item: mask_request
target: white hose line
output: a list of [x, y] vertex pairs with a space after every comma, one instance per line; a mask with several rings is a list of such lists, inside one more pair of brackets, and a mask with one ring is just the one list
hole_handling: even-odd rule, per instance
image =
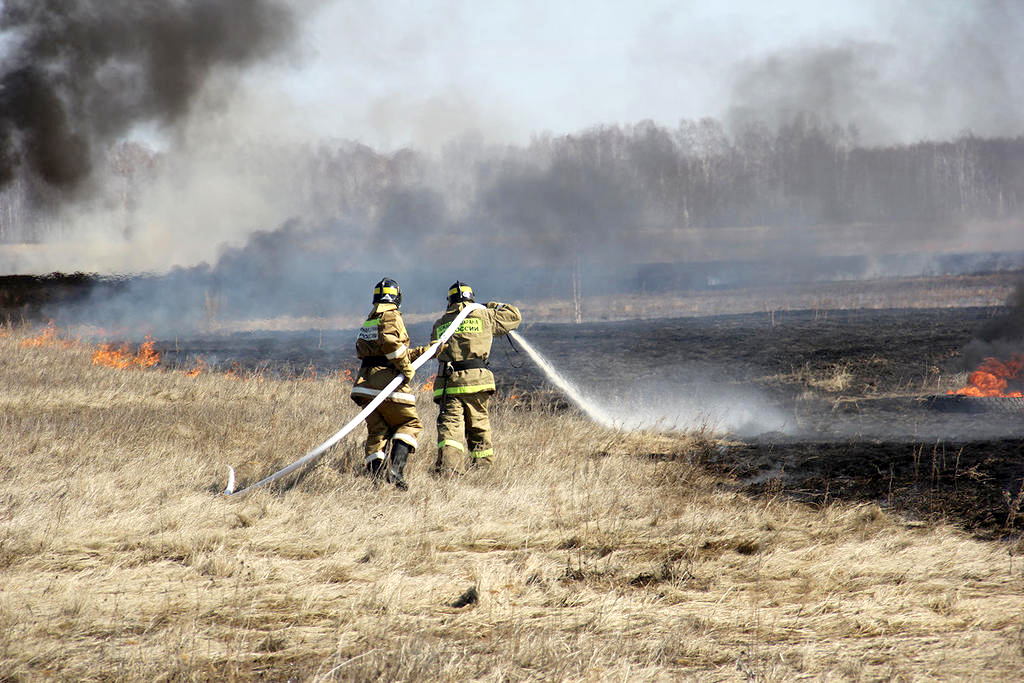
[[588, 399], [571, 383], [559, 374], [552, 364], [536, 350], [520, 335], [511, 330], [510, 336], [515, 339], [553, 384], [564, 392], [570, 399], [575, 404], [592, 420], [605, 427], [614, 427], [614, 421], [611, 416]]
[[[342, 428], [322, 444], [299, 459], [278, 471], [241, 490], [234, 492], [235, 474], [233, 467], [229, 466], [229, 479], [223, 494], [234, 497], [243, 495], [258, 487], [274, 481], [289, 474], [299, 468], [316, 460], [325, 452], [360, 424], [396, 389], [404, 382], [404, 376], [399, 374], [350, 421]], [[414, 371], [418, 369], [432, 358], [438, 347], [450, 338], [471, 311], [486, 308], [482, 304], [470, 303], [464, 307], [437, 341], [432, 344], [425, 353], [411, 363]]]

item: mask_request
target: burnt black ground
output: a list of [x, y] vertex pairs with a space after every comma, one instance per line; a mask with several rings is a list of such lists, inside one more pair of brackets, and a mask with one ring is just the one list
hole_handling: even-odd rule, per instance
[[[519, 331], [565, 375], [606, 405], [646, 398], [653, 409], [679, 399], [708, 404], [708, 397], [768, 406], [775, 419], [716, 431], [729, 445], [706, 457], [706, 465], [731, 476], [739, 489], [754, 495], [785, 495], [814, 505], [839, 500], [874, 502], [912, 520], [947, 520], [988, 537], [1014, 533], [1024, 525], [1016, 516], [1024, 472], [1024, 415], [1018, 402], [1001, 409], [990, 403], [973, 411], [936, 407], [933, 398], [946, 392], [951, 375], [967, 372], [961, 353], [980, 328], [1004, 313], [1002, 308], [878, 309], [805, 311], [581, 324], [525, 324]], [[188, 365], [200, 357], [212, 366], [301, 376], [313, 367], [320, 374], [355, 367], [353, 329], [332, 332], [250, 333], [158, 344], [164, 365]], [[545, 394], [552, 389], [524, 355], [515, 353], [505, 340], [496, 340], [491, 360], [502, 394]], [[841, 391], [830, 391], [813, 383], [840, 367], [850, 375]], [[427, 343], [428, 325], [409, 326], [414, 343]]]
[[1022, 527], [1021, 487], [1024, 476], [1024, 438], [1005, 439], [902, 441], [852, 439], [829, 442], [795, 440], [777, 443], [736, 443], [708, 460], [707, 465], [736, 478], [738, 488], [753, 495], [780, 495], [819, 506], [834, 501], [873, 502], [908, 520], [941, 521], [956, 524], [984, 538], [1018, 537]]

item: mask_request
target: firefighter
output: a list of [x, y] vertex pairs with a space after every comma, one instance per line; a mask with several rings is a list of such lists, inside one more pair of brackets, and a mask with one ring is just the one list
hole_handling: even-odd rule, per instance
[[[426, 351], [427, 347], [409, 348], [409, 337], [399, 310], [402, 297], [399, 285], [394, 279], [384, 278], [374, 286], [372, 301], [373, 308], [359, 331], [356, 343], [357, 354], [361, 361], [361, 367], [350, 396], [358, 405], [365, 406], [398, 375], [405, 376], [402, 384], [367, 417], [367, 438], [365, 444], [365, 464], [368, 474], [377, 482], [385, 478], [401, 490], [407, 490], [408, 486], [403, 473], [409, 454], [415, 451], [422, 424], [417, 414], [415, 396], [409, 384], [415, 372], [410, 363]], [[391, 444], [390, 461], [386, 467], [386, 449], [390, 439]]]
[[[467, 457], [470, 465], [491, 465], [493, 452], [487, 404], [495, 388], [494, 377], [487, 364], [493, 337], [504, 335], [518, 327], [522, 318], [517, 307], [505, 303], [489, 302], [484, 309], [475, 310], [468, 315], [438, 355], [439, 367], [434, 386], [434, 401], [440, 405], [437, 421], [438, 453], [434, 473], [445, 475], [464, 473]], [[433, 324], [432, 339], [437, 340], [463, 308], [474, 300], [473, 289], [467, 284], [457, 280], [448, 290], [448, 310]]]

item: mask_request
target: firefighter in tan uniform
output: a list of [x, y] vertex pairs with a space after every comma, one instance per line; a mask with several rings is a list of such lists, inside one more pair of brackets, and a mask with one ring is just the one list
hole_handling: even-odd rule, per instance
[[415, 372], [410, 363], [426, 351], [427, 347], [409, 348], [409, 339], [399, 308], [401, 304], [401, 292], [398, 283], [386, 277], [375, 285], [372, 302], [373, 308], [359, 332], [356, 344], [357, 354], [362, 363], [350, 396], [358, 405], [365, 406], [398, 375], [404, 375], [403, 383], [366, 418], [368, 434], [365, 446], [365, 464], [368, 472], [377, 482], [385, 477], [386, 445], [391, 441], [390, 463], [386, 469], [387, 479], [402, 491], [408, 488], [403, 472], [409, 454], [417, 449], [417, 438], [423, 427], [416, 410], [416, 398], [409, 384]]
[[[522, 319], [520, 311], [510, 304], [489, 302], [484, 309], [471, 311], [438, 355], [439, 369], [434, 385], [434, 401], [440, 405], [437, 419], [438, 451], [435, 472], [439, 474], [463, 473], [467, 455], [472, 465], [488, 465], [492, 462], [493, 452], [487, 402], [495, 389], [494, 375], [486, 366], [493, 337], [504, 335], [518, 327]], [[472, 287], [457, 280], [448, 291], [448, 309], [434, 324], [431, 339], [437, 340], [463, 308], [474, 300]]]

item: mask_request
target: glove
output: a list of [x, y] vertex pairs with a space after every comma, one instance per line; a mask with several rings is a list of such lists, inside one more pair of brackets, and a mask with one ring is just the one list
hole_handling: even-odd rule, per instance
[[429, 346], [418, 346], [410, 348], [408, 357], [411, 362], [415, 361], [423, 355], [429, 348]]

